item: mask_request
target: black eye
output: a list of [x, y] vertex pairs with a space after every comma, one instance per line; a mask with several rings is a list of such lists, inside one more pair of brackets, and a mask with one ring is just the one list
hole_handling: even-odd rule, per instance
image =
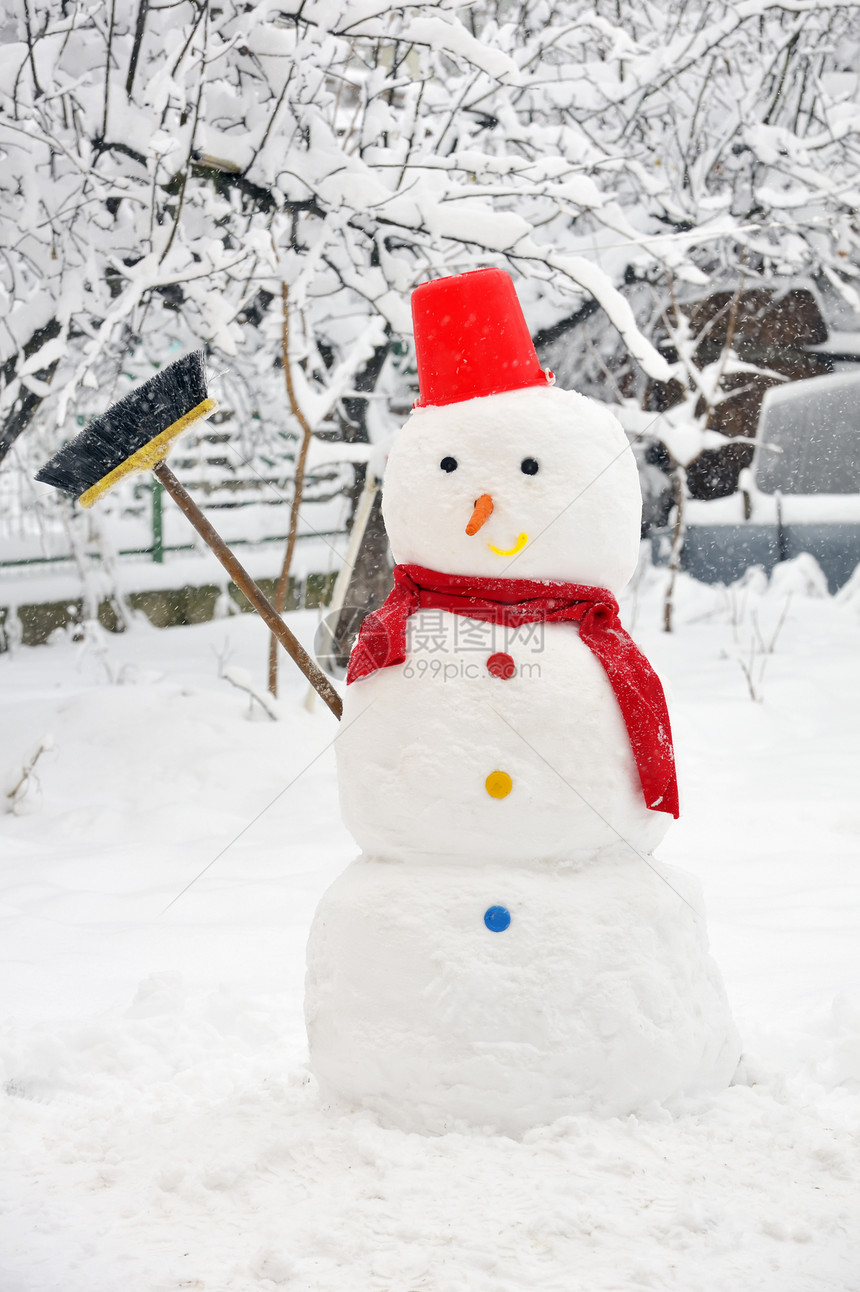
[[528, 475], [536, 475], [539, 469], [539, 463], [533, 458], [525, 458], [521, 463], [521, 468], [522, 472]]
[[455, 471], [458, 466], [457, 460], [450, 456], [443, 458], [440, 464], [442, 470], [449, 473]]

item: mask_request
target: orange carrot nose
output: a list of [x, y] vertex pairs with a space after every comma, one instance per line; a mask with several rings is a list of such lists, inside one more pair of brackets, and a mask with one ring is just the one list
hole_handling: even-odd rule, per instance
[[489, 518], [493, 511], [494, 504], [491, 495], [483, 494], [475, 501], [473, 513], [465, 531], [467, 535], [474, 536]]

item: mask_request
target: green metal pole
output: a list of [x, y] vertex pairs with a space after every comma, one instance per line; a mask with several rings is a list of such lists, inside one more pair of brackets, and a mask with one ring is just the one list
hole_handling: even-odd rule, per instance
[[158, 479], [153, 478], [152, 483], [152, 558], [155, 563], [163, 563], [164, 558], [163, 535], [163, 487]]

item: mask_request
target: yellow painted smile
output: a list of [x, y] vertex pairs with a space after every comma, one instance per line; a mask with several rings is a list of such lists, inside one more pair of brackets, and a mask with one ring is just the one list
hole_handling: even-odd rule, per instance
[[499, 555], [504, 556], [512, 556], [518, 554], [525, 546], [528, 541], [528, 535], [522, 532], [518, 537], [515, 545], [510, 549], [502, 549], [489, 543], [490, 550]]

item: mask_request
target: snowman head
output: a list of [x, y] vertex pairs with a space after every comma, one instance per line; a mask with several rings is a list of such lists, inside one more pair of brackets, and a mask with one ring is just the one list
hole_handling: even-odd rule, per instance
[[393, 442], [385, 477], [383, 513], [395, 561], [455, 574], [560, 581], [604, 587], [617, 594], [637, 565], [642, 498], [634, 458], [622, 428], [606, 407], [580, 395], [554, 388], [541, 370], [509, 276], [498, 270], [486, 270], [425, 284], [413, 296], [421, 400]]

